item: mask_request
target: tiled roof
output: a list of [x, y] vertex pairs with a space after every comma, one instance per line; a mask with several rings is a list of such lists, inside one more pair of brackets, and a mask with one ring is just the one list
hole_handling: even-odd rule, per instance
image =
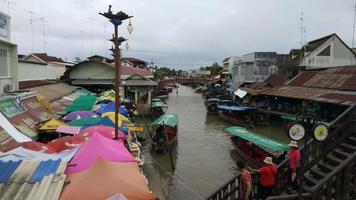
[[60, 58], [58, 58], [54, 56], [48, 56], [47, 53], [34, 53], [34, 55], [47, 63], [50, 62], [67, 63]]
[[67, 161], [57, 160], [50, 160], [44, 161], [33, 160], [29, 161], [10, 161], [4, 162], [0, 161], [0, 171], [1, 169], [0, 179], [0, 199], [58, 199], [61, 191], [64, 184], [65, 179], [65, 175], [63, 174]]
[[[121, 74], [124, 75], [132, 75], [137, 74], [145, 76], [149, 75], [153, 75], [151, 71], [146, 69], [143, 69], [135, 67], [121, 66]], [[108, 64], [110, 65], [114, 68], [115, 68], [115, 64]]]

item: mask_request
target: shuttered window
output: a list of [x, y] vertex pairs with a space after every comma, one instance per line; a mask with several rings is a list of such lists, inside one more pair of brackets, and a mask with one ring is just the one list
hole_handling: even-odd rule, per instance
[[0, 77], [8, 76], [8, 55], [7, 50], [3, 49], [0, 49]]

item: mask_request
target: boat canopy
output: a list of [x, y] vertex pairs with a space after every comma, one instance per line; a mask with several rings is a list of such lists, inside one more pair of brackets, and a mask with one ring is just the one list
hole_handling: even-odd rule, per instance
[[292, 115], [282, 115], [281, 118], [285, 120], [294, 121], [296, 120], [296, 116]]
[[219, 104], [218, 109], [222, 110], [235, 111], [242, 111], [253, 110], [256, 108], [252, 107], [246, 107], [236, 106], [232, 106], [220, 105]]
[[154, 102], [161, 102], [161, 99], [157, 98], [153, 98], [152, 100], [152, 104]]
[[216, 98], [210, 98], [209, 100], [208, 98], [206, 102], [209, 103], [216, 102], [220, 102], [220, 99]]
[[278, 141], [248, 130], [245, 128], [237, 126], [233, 127], [231, 127], [224, 129], [228, 132], [233, 135], [253, 143], [259, 146], [259, 147], [273, 151], [285, 151], [289, 149], [289, 148], [288, 144]]
[[174, 127], [178, 125], [178, 118], [176, 114], [165, 114], [163, 115], [154, 121], [151, 125], [152, 126], [157, 126], [166, 125], [172, 127]]
[[167, 105], [166, 105], [162, 102], [152, 102], [151, 108], [152, 106], [152, 108], [161, 107], [167, 107]]

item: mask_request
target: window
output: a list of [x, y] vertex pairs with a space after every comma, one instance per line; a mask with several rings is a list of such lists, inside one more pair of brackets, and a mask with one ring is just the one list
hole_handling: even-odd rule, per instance
[[7, 50], [3, 49], [0, 49], [0, 76], [8, 76], [8, 59]]

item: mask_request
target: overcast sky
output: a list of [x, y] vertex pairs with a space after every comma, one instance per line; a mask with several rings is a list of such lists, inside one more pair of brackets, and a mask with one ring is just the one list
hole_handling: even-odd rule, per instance
[[[121, 26], [120, 34], [129, 39], [129, 50], [123, 50], [123, 55], [136, 57], [149, 62], [153, 61], [157, 66], [171, 66], [184, 69], [197, 67], [210, 64], [216, 61], [220, 63], [224, 57], [233, 56], [238, 56], [257, 51], [275, 51], [279, 53], [288, 53], [291, 48], [298, 48], [301, 40], [300, 19], [301, 12], [304, 12], [305, 42], [336, 32], [351, 47], [354, 9], [353, 8], [354, 0], [59, 0], [7, 0], [15, 3], [10, 5], [10, 12], [12, 19], [12, 42], [18, 44], [18, 51], [22, 54], [30, 53], [33, 47], [33, 52], [44, 52], [43, 24], [40, 18], [45, 17], [45, 30], [46, 50], [48, 54], [72, 60], [77, 56], [84, 58], [94, 54], [104, 55], [110, 57], [110, 53], [107, 49], [111, 47], [111, 42], [105, 40], [110, 38], [114, 27], [103, 17], [98, 12], [107, 11], [108, 5], [112, 3], [114, 12], [121, 10], [134, 17], [132, 21], [134, 30], [131, 36], [126, 29], [128, 20]], [[6, 13], [8, 12], [8, 5], [0, 0], [0, 10]], [[30, 11], [33, 12], [33, 46], [32, 44], [31, 17]]]

